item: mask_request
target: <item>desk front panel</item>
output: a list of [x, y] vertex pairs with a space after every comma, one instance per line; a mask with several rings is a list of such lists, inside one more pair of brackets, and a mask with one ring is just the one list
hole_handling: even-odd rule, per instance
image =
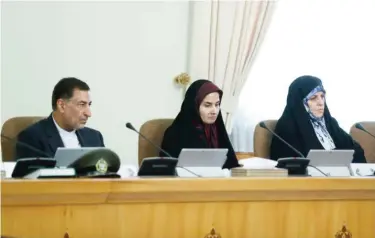
[[[337, 180], [326, 181], [320, 180], [300, 180], [270, 179], [236, 180], [226, 180], [216, 188], [208, 186], [204, 193], [202, 186], [207, 186], [207, 180], [197, 180], [166, 181], [146, 180], [131, 181], [59, 182], [44, 183], [14, 186], [7, 184], [1, 193], [5, 202], [2, 206], [2, 235], [26, 238], [126, 238], [193, 238], [208, 238], [207, 234], [214, 228], [221, 238], [250, 238], [254, 237], [265, 238], [333, 238], [345, 225], [354, 238], [375, 238], [375, 180], [363, 180], [362, 183], [344, 180], [348, 184], [335, 187], [331, 194], [326, 192], [330, 185], [337, 184]], [[36, 189], [39, 185], [39, 191], [18, 191], [27, 187]], [[301, 187], [305, 182], [309, 187]], [[187, 189], [188, 183], [193, 187]], [[320, 184], [321, 190], [316, 188]]]

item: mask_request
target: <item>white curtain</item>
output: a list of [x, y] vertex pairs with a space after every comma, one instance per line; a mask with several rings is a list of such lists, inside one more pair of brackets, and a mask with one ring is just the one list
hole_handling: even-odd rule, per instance
[[273, 11], [274, 5], [274, 1], [211, 1], [209, 2], [192, 2], [190, 19], [191, 26], [191, 30], [190, 34], [191, 38], [189, 67], [189, 72], [193, 79], [205, 78], [210, 80], [223, 89], [224, 95], [221, 106], [222, 112], [229, 131], [231, 125], [230, 121], [232, 113], [236, 107], [239, 95], [256, 56], [257, 51], [261, 45]]
[[285, 106], [288, 88], [290, 84], [296, 77], [307, 74], [321, 78], [327, 91], [327, 104], [333, 117], [337, 119], [341, 127], [348, 132], [351, 126], [356, 122], [366, 120], [375, 120], [375, 115], [373, 95], [375, 86], [375, 69], [374, 65], [375, 49], [375, 1], [371, 0], [314, 0], [278, 0], [278, 5], [260, 51], [249, 76], [250, 80], [244, 85], [240, 98], [239, 106], [234, 116], [231, 138], [236, 151], [253, 152], [253, 134], [256, 124], [262, 120], [279, 118]]

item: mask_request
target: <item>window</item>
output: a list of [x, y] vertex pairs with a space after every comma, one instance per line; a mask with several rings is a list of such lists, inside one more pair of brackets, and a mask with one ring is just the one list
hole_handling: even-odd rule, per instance
[[271, 22], [269, 29], [240, 96], [239, 108], [234, 116], [231, 138], [236, 151], [253, 151], [253, 132], [256, 125], [259, 121], [269, 119], [279, 119], [285, 107], [288, 88], [291, 82], [299, 76], [308, 74], [321, 78], [327, 92], [327, 104], [333, 117], [337, 119], [341, 127], [348, 132], [351, 126], [356, 122], [368, 120], [375, 120], [375, 109], [374, 105], [375, 87], [375, 1], [371, 0], [278, 0], [278, 5]]

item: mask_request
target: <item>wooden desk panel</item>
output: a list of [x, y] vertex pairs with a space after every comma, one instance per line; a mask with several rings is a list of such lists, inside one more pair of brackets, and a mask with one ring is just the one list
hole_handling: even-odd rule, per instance
[[222, 238], [250, 238], [254, 237], [267, 238], [316, 238], [335, 237], [336, 232], [345, 224], [352, 234], [352, 237], [375, 238], [375, 178], [329, 178], [241, 178], [219, 179], [140, 179], [136, 178], [127, 180], [52, 180], [24, 181], [10, 180], [2, 182], [2, 235], [29, 238], [102, 238], [106, 237], [117, 238], [161, 238], [190, 237], [204, 238], [213, 226]]

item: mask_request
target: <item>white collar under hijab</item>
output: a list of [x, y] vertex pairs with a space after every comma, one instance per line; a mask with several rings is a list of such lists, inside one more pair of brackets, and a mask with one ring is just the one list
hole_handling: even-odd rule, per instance
[[319, 118], [313, 115], [313, 114], [308, 106], [307, 101], [318, 92], [324, 92], [324, 88], [320, 85], [315, 88], [304, 98], [303, 102], [306, 110], [309, 114], [310, 118], [310, 121], [314, 129], [316, 135], [318, 139], [322, 145], [325, 150], [332, 150], [336, 148], [336, 147], [333, 140], [328, 131], [325, 123], [324, 116], [323, 116]]

